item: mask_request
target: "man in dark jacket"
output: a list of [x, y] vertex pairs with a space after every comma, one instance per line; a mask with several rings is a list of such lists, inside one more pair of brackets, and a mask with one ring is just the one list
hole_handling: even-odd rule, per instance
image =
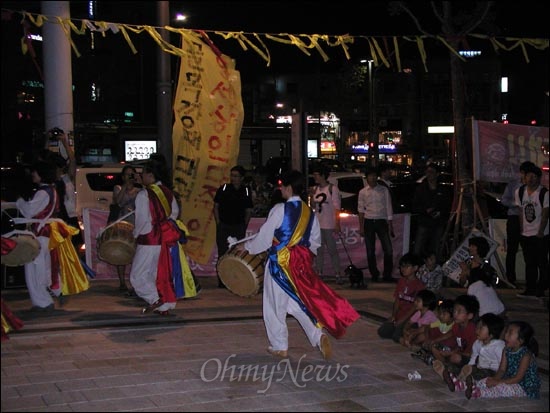
[[417, 224], [414, 245], [414, 253], [423, 257], [429, 251], [437, 251], [436, 258], [438, 263], [441, 263], [440, 246], [450, 212], [452, 200], [450, 196], [450, 191], [445, 188], [441, 183], [439, 179], [440, 172], [438, 165], [434, 163], [429, 163], [426, 168], [426, 176], [422, 183], [416, 188], [412, 209], [416, 217]]
[[[230, 183], [226, 183], [219, 187], [214, 198], [214, 215], [216, 222], [216, 239], [218, 254], [218, 260], [228, 251], [228, 243], [227, 239], [229, 236], [241, 239], [245, 237], [247, 227], [252, 215], [253, 205], [251, 194], [251, 190], [243, 184], [243, 179], [246, 172], [243, 166], [237, 165], [232, 168], [230, 172]], [[225, 288], [218, 274], [218, 288]]]

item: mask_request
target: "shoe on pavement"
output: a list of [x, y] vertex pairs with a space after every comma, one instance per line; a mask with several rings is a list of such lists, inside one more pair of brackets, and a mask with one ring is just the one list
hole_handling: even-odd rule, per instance
[[125, 293], [125, 297], [136, 297], [137, 295], [134, 289], [127, 289], [129, 290]]
[[288, 358], [288, 351], [286, 350], [274, 350], [273, 347], [269, 346], [267, 350], [268, 353], [276, 357], [283, 358]]
[[442, 377], [444, 381], [447, 385], [450, 391], [453, 392], [455, 391], [455, 384], [453, 380], [453, 376], [452, 375], [447, 368], [444, 368], [443, 372], [442, 373]]
[[159, 310], [154, 310], [153, 312], [158, 315], [163, 316], [169, 316], [170, 314], [168, 310], [161, 311]]
[[159, 299], [153, 303], [142, 309], [142, 314], [148, 313], [153, 311], [155, 310], [159, 307], [164, 304], [162, 300], [160, 299]]
[[471, 375], [470, 375], [466, 377], [466, 387], [465, 394], [467, 398], [467, 399], [471, 399], [472, 396], [474, 396], [474, 386], [473, 379]]
[[28, 311], [35, 313], [52, 313], [55, 309], [55, 307], [53, 303], [45, 307], [34, 306]]
[[62, 307], [66, 304], [67, 300], [67, 297], [61, 293], [60, 294], [60, 295], [56, 297], [58, 301], [59, 306]]
[[325, 360], [329, 360], [332, 356], [332, 351], [331, 344], [329, 338], [326, 334], [322, 334], [320, 338], [320, 340], [319, 347], [322, 355]]
[[519, 298], [536, 298], [536, 291], [526, 290], [522, 292], [517, 294], [516, 296]]

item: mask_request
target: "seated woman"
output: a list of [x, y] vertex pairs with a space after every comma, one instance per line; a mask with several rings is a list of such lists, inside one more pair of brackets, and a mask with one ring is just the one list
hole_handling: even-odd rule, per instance
[[468, 287], [467, 294], [475, 296], [478, 300], [480, 305], [479, 316], [480, 317], [487, 313], [492, 313], [504, 317], [506, 309], [502, 301], [499, 297], [493, 285], [497, 278], [496, 271], [485, 259], [490, 250], [489, 242], [483, 237], [478, 236], [469, 239], [469, 250], [471, 258], [469, 263], [465, 262], [461, 263], [461, 271], [460, 280], [462, 284]]

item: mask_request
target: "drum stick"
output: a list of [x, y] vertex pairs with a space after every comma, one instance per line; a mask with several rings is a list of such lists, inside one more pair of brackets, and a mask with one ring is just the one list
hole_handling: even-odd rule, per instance
[[33, 237], [35, 237], [35, 234], [29, 231], [23, 230], [14, 230], [10, 232], [2, 235], [2, 237], [7, 238], [11, 237], [13, 235], [29, 235]]
[[251, 239], [257, 236], [257, 232], [256, 234], [251, 235], [240, 240], [236, 240], [236, 242], [233, 237], [228, 237], [232, 239], [230, 241], [228, 238], [228, 244], [229, 248], [232, 248], [234, 245], [239, 244], [246, 241]]
[[1, 204], [1, 210], [3, 211], [6, 209], [16, 209], [16, 202], [2, 201]]
[[100, 231], [97, 235], [98, 237], [101, 236], [102, 233], [109, 228], [122, 221], [126, 218], [135, 213], [135, 211], [132, 211], [124, 215], [120, 218], [108, 225]]

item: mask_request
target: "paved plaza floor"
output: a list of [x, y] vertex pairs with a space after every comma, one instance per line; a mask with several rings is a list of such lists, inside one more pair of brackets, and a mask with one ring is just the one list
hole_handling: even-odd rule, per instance
[[[30, 303], [26, 290], [3, 290], [2, 295], [10, 307], [26, 323], [22, 330], [10, 333], [10, 339], [1, 345], [1, 411], [10, 411], [477, 411], [548, 411], [548, 309], [546, 301], [517, 299], [514, 290], [499, 290], [513, 318], [526, 319], [534, 324], [542, 350], [538, 360], [543, 381], [541, 400], [513, 399], [469, 400], [460, 392], [451, 393], [445, 384], [428, 366], [412, 358], [408, 350], [389, 340], [381, 340], [376, 332], [380, 323], [391, 311], [393, 284], [369, 284], [365, 291], [328, 283], [349, 300], [362, 315], [341, 340], [333, 340], [333, 359], [324, 361], [318, 349], [312, 348], [295, 320], [289, 316], [289, 360], [276, 359], [266, 352], [267, 340], [261, 316], [261, 294], [247, 299], [217, 288], [215, 277], [201, 278], [204, 290], [197, 299], [180, 301], [174, 314], [168, 317], [139, 314], [143, 303], [138, 299], [124, 297], [117, 289], [117, 280], [94, 280], [89, 291], [69, 298], [66, 304], [49, 315], [36, 316], [28, 312]], [[422, 375], [419, 381], [409, 381], [408, 374], [416, 370]], [[452, 297], [461, 293], [461, 289], [446, 289], [445, 294]]]

